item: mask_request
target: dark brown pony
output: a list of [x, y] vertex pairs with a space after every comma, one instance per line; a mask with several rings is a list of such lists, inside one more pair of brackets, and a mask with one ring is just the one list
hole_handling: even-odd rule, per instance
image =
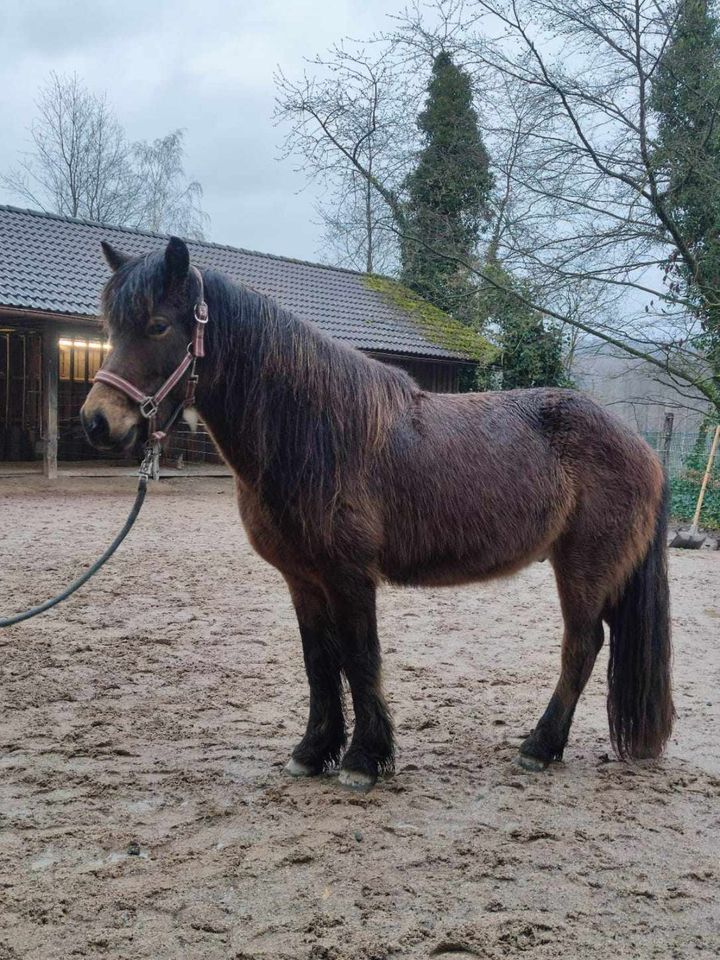
[[[393, 763], [393, 730], [381, 686], [381, 658], [376, 627], [376, 591], [381, 581], [415, 585], [453, 585], [507, 574], [546, 556], [554, 567], [565, 626], [561, 675], [546, 711], [520, 750], [520, 763], [535, 770], [562, 756], [576, 705], [604, 639], [603, 620], [609, 625], [610, 647], [608, 712], [612, 742], [620, 757], [657, 757], [670, 734], [673, 718], [668, 590], [665, 557], [666, 511], [663, 471], [648, 445], [585, 396], [568, 390], [544, 389], [442, 396], [422, 391], [408, 375], [333, 340], [268, 299], [211, 271], [203, 272], [210, 315], [197, 395], [198, 410], [236, 476], [241, 516], [254, 549], [285, 576], [297, 614], [310, 689], [308, 726], [287, 767], [295, 775], [318, 774], [340, 760], [343, 783], [365, 790]], [[198, 287], [184, 242], [172, 238], [164, 253], [133, 260], [104, 245], [113, 274], [103, 294], [104, 315], [113, 346], [105, 367], [152, 393], [179, 363], [190, 339]], [[96, 383], [81, 412], [89, 439], [99, 447], [128, 448], [142, 439], [143, 424], [136, 405], [110, 385]], [[347, 752], [342, 676], [349, 684], [356, 719]], [[168, 416], [182, 396], [182, 384], [166, 399], [159, 417]]]

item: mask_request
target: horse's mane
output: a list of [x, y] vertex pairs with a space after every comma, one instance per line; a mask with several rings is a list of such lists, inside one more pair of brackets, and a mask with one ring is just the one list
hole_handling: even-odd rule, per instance
[[253, 444], [252, 453], [265, 500], [278, 508], [298, 507], [304, 523], [325, 524], [342, 494], [359, 493], [350, 489], [352, 482], [361, 478], [387, 439], [390, 426], [407, 409], [419, 389], [410, 376], [325, 335], [315, 325], [289, 313], [270, 298], [232, 282], [216, 271], [203, 271], [211, 320], [207, 331], [213, 383], [224, 382], [226, 420], [239, 426], [238, 436]]
[[[250, 478], [261, 486], [264, 500], [279, 510], [294, 506], [304, 525], [327, 520], [343, 494], [351, 494], [352, 483], [362, 478], [386, 442], [391, 424], [408, 409], [419, 388], [407, 373], [366, 356], [321, 332], [315, 325], [288, 312], [272, 299], [211, 270], [202, 270], [210, 316], [206, 332], [207, 352], [200, 371], [202, 387], [224, 400], [221, 418], [230, 449], [222, 451], [232, 461], [249, 455], [257, 475]], [[151, 254], [116, 271], [106, 287], [102, 301], [112, 330], [138, 330], [163, 297], [164, 271], [163, 254]], [[195, 285], [191, 274], [187, 287]]]

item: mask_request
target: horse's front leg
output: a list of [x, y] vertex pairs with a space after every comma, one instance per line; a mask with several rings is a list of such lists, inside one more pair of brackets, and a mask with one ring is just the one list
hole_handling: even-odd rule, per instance
[[305, 664], [310, 690], [309, 716], [305, 734], [294, 750], [285, 770], [294, 776], [310, 776], [319, 774], [339, 760], [346, 738], [342, 697], [341, 656], [326, 593], [316, 585], [287, 578], [300, 629]]
[[393, 769], [394, 758], [393, 727], [381, 688], [381, 656], [376, 623], [376, 587], [371, 580], [353, 576], [345, 580], [334, 579], [330, 593], [332, 600], [332, 612], [338, 639], [342, 649], [342, 667], [350, 687], [355, 717], [353, 737], [342, 762], [339, 778], [341, 783], [353, 789], [365, 792], [373, 787], [380, 772]]

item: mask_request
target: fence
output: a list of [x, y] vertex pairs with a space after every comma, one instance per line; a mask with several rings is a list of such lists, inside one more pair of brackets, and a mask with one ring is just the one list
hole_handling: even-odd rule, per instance
[[[665, 431], [661, 430], [645, 432], [644, 437], [653, 448], [666, 466], [669, 477], [672, 480], [685, 474], [689, 466], [688, 461], [691, 456], [698, 455], [698, 459], [704, 464], [709, 454], [714, 427], [705, 432], [704, 439], [699, 431], [672, 433], [668, 444]], [[714, 472], [716, 476], [720, 468], [720, 458], [715, 463]]]
[[[646, 432], [645, 437], [666, 465], [670, 481], [670, 511], [672, 519], [679, 522], [687, 522], [693, 517], [703, 475], [714, 432], [714, 426], [706, 431], [685, 432], [670, 435], [665, 431]], [[716, 458], [706, 493], [700, 520], [701, 526], [711, 530], [720, 530], [720, 459]]]

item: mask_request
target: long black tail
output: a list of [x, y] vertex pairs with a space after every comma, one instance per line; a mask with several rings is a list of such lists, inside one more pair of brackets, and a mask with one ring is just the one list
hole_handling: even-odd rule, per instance
[[672, 700], [671, 679], [671, 664], [672, 656], [666, 544], [667, 532], [668, 491], [666, 486], [656, 523], [655, 535], [646, 556], [627, 582], [623, 593], [609, 616], [610, 638], [608, 713], [611, 739], [616, 752], [620, 757], [647, 758], [660, 756], [671, 733], [675, 714]]

